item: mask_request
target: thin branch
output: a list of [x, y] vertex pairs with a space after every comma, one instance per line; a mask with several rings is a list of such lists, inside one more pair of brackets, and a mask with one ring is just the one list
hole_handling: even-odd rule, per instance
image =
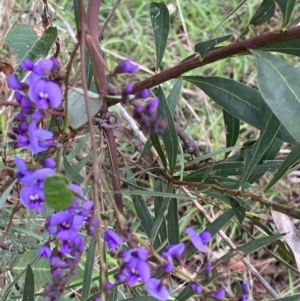
[[192, 154], [197, 157], [198, 156], [200, 152], [199, 148], [200, 148], [198, 144], [189, 137], [180, 126], [176, 123], [175, 122], [175, 126], [177, 134], [182, 141], [186, 149], [189, 154]]
[[145, 88], [151, 88], [158, 85], [163, 83], [171, 79], [176, 78], [187, 72], [202, 66], [236, 55], [247, 52], [250, 49], [256, 49], [267, 46], [277, 43], [296, 39], [300, 39], [300, 26], [296, 26], [284, 31], [280, 31], [280, 30], [265, 34], [246, 40], [238, 41], [227, 46], [210, 51], [202, 60], [198, 55], [193, 58], [175, 66], [134, 85], [133, 93], [140, 91]]

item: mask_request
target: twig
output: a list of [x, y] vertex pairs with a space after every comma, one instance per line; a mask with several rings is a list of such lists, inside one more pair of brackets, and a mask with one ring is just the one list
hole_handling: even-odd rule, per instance
[[175, 123], [175, 126], [177, 134], [184, 144], [186, 149], [189, 154], [192, 154], [197, 157], [198, 156], [200, 152], [199, 147], [199, 145], [191, 139], [177, 123]]
[[[259, 273], [253, 265], [245, 258], [241, 259], [243, 263], [259, 281], [265, 288], [273, 298], [279, 298], [279, 296], [277, 293], [269, 284]], [[192, 199], [192, 201], [195, 206], [203, 215], [211, 224], [213, 220], [210, 216], [200, 204], [194, 199]], [[224, 230], [219, 230], [219, 234], [228, 246], [232, 249], [236, 249], [235, 245], [223, 231]], [[188, 190], [184, 187], [182, 187], [186, 194], [192, 198], [193, 197]]]
[[151, 88], [158, 85], [163, 83], [171, 79], [176, 78], [180, 76], [184, 73], [219, 60], [243, 53], [247, 52], [249, 48], [250, 49], [256, 49], [267, 46], [277, 43], [291, 40], [300, 38], [300, 26], [296, 26], [284, 31], [280, 30], [258, 36], [250, 39], [238, 41], [227, 46], [210, 51], [203, 59], [199, 57], [199, 55], [189, 60], [175, 66], [134, 85], [133, 92], [134, 93], [138, 92], [145, 88]]

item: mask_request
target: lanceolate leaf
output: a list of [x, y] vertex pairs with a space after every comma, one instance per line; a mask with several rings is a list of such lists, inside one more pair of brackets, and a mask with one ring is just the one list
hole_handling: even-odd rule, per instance
[[[165, 169], [167, 165], [167, 163], [166, 158], [164, 152], [160, 143], [160, 142], [159, 138], [157, 134], [152, 134], [150, 137], [151, 140], [149, 140], [147, 142], [144, 148], [143, 153], [147, 149], [148, 152], [148, 149], [146, 148], [148, 145], [150, 150], [151, 146], [153, 145], [153, 146], [157, 152], [161, 160], [164, 167]], [[152, 143], [152, 145], [150, 143], [151, 141]], [[149, 141], [149, 144], [148, 142]]]
[[169, 19], [169, 12], [167, 7], [163, 2], [157, 3], [159, 2], [152, 2], [150, 6], [150, 13], [151, 21], [155, 39], [156, 53], [156, 70], [158, 70], [162, 61], [168, 37], [170, 20]]
[[177, 198], [172, 198], [169, 204], [168, 214], [167, 219], [168, 223], [167, 228], [168, 226], [168, 238], [169, 244], [176, 244], [180, 242], [179, 233], [179, 229], [178, 210], [178, 202]]
[[[213, 100], [225, 110], [237, 118], [242, 120], [251, 125], [261, 130], [263, 130], [265, 126], [265, 116], [269, 114], [270, 110], [265, 103], [264, 99], [258, 91], [243, 84], [232, 80], [220, 77], [206, 77], [196, 76], [187, 76], [182, 78], [194, 84], [201, 89]], [[282, 125], [278, 132], [277, 137], [282, 140], [295, 145], [295, 140]]]
[[199, 53], [202, 59], [205, 55], [205, 54], [212, 50], [217, 45], [229, 39], [232, 35], [228, 35], [221, 37], [198, 43], [195, 46], [195, 52]]
[[174, 170], [176, 164], [176, 160], [178, 152], [178, 140], [177, 133], [175, 128], [174, 121], [167, 102], [164, 95], [163, 91], [160, 86], [159, 90], [158, 97], [159, 98], [158, 115], [159, 116], [167, 120], [168, 125], [167, 126], [162, 136], [166, 151], [169, 163], [170, 173], [172, 174]]
[[294, 40], [281, 42], [277, 43], [261, 48], [259, 49], [269, 52], [276, 52], [290, 54], [296, 56], [300, 56], [300, 39], [296, 39]]
[[[225, 125], [226, 135], [226, 147], [230, 147], [235, 145], [239, 135], [240, 124], [240, 120], [229, 113], [227, 111], [223, 110], [223, 116]], [[230, 153], [231, 152], [228, 152], [224, 155], [227, 157]]]
[[85, 300], [89, 295], [92, 277], [94, 264], [95, 260], [96, 240], [96, 235], [95, 235], [91, 238], [90, 242], [85, 265], [84, 270], [84, 275], [82, 285], [81, 300]]
[[267, 122], [265, 129], [261, 133], [260, 137], [255, 144], [253, 149], [246, 150], [245, 162], [245, 166], [242, 181], [242, 185], [246, 182], [252, 173], [255, 167], [269, 147], [273, 142], [276, 138], [277, 133], [280, 127], [280, 122], [274, 114], [270, 112], [269, 116], [266, 116]]
[[[300, 142], [300, 121], [299, 117], [300, 107], [300, 87], [298, 79], [300, 78], [300, 72], [295, 68], [277, 57], [262, 51], [252, 51], [256, 58], [257, 70], [257, 78], [259, 89], [265, 101], [273, 112], [297, 142]], [[266, 80], [266, 76], [268, 77], [273, 80]]]
[[219, 217], [212, 223], [207, 227], [207, 231], [209, 231], [213, 237], [219, 230], [220, 230], [232, 219], [235, 214], [234, 210], [232, 208], [224, 213]]
[[282, 15], [283, 20], [282, 23], [282, 24], [284, 28], [288, 23], [293, 12], [296, 0], [275, 0], [278, 5], [280, 8]]
[[34, 275], [30, 265], [27, 265], [24, 288], [23, 296], [22, 300], [25, 301], [30, 301], [35, 299], [34, 286]]
[[275, 5], [274, 0], [264, 0], [259, 7], [252, 18], [250, 22], [250, 24], [254, 25], [255, 26], [260, 25], [266, 22], [271, 18], [273, 17], [275, 10]]
[[296, 145], [289, 154], [280, 167], [278, 171], [274, 177], [265, 189], [265, 192], [271, 188], [288, 170], [288, 169], [300, 159], [300, 143]]
[[167, 102], [170, 110], [171, 115], [173, 115], [175, 112], [176, 107], [180, 98], [182, 85], [182, 79], [177, 79], [177, 80], [167, 98]]
[[282, 297], [282, 298], [271, 299], [270, 301], [298, 301], [300, 298], [300, 294], [294, 294], [296, 295]]

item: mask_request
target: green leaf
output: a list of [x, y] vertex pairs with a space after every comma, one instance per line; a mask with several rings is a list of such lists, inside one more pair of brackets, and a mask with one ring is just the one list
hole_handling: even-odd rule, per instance
[[260, 25], [266, 22], [273, 17], [275, 10], [275, 5], [274, 0], [264, 0], [260, 5], [250, 21], [250, 25], [251, 24], [255, 26]]
[[[83, 89], [79, 88], [73, 89], [68, 91], [68, 120], [69, 124], [73, 129], [77, 129], [88, 123], [88, 117], [86, 113], [86, 106], [84, 97], [84, 93]], [[102, 106], [103, 102], [99, 95], [90, 91], [87, 91], [88, 97], [88, 102], [90, 110], [91, 116], [89, 117], [94, 117], [98, 113]]]
[[111, 289], [110, 295], [108, 299], [108, 301], [117, 301], [118, 299], [118, 289], [117, 291], [118, 286], [116, 285], [114, 285], [112, 291]]
[[[270, 108], [287, 130], [297, 142], [300, 142], [300, 131], [298, 130], [300, 126], [300, 121], [298, 113], [300, 109], [300, 86], [298, 80], [300, 77], [300, 72], [295, 68], [277, 57], [259, 50], [257, 51], [250, 51], [256, 56], [257, 74], [257, 80], [260, 91], [265, 101]], [[271, 80], [266, 81], [266, 73]]]
[[160, 215], [156, 216], [155, 221], [153, 225], [153, 226], [150, 237], [150, 241], [153, 245], [153, 243], [157, 237], [158, 232], [161, 226], [164, 219], [164, 214], [169, 204], [170, 200], [170, 198], [165, 198], [163, 202], [160, 207], [159, 214]]
[[[194, 84], [205, 92], [208, 96], [225, 110], [237, 118], [242, 120], [258, 129], [263, 130], [266, 123], [264, 117], [269, 114], [270, 110], [266, 104], [260, 92], [241, 83], [228, 79], [220, 77], [206, 77], [206, 78], [199, 76], [187, 76], [182, 78]], [[277, 136], [280, 139], [291, 144], [295, 144], [295, 140], [282, 125]], [[274, 82], [273, 81], [264, 81], [267, 82]], [[268, 73], [268, 76], [273, 76]], [[277, 92], [277, 86], [276, 88], [276, 94]]]
[[35, 33], [30, 25], [18, 25], [11, 29], [8, 33], [3, 43], [10, 47], [10, 52], [12, 55], [16, 55], [16, 58], [18, 65], [26, 58], [27, 58], [33, 61], [37, 60], [39, 58], [47, 56], [57, 37], [57, 27], [49, 27], [39, 38]]
[[[256, 166], [248, 181], [249, 183], [253, 183], [262, 177], [266, 172], [271, 170], [272, 169], [278, 169], [281, 165], [281, 161], [277, 160], [273, 161], [276, 157], [281, 148], [283, 142], [277, 138], [272, 141], [274, 142], [270, 144], [269, 147], [266, 151], [259, 162], [263, 164], [261, 164]], [[269, 169], [265, 169], [260, 173], [254, 172], [257, 171], [259, 167], [266, 166], [265, 164], [271, 164], [274, 163], [274, 165], [269, 167]]]
[[220, 230], [234, 217], [235, 213], [233, 209], [230, 209], [228, 210], [215, 220], [208, 226], [206, 230], [210, 232], [213, 237], [219, 230]]
[[[141, 222], [142, 225], [145, 232], [149, 239], [150, 239], [151, 235], [151, 233], [154, 223], [147, 205], [144, 199], [141, 195], [137, 194], [135, 190], [134, 192], [133, 189], [130, 185], [130, 191], [133, 195], [133, 203], [138, 217]], [[126, 167], [126, 171], [128, 178], [128, 182], [133, 184], [136, 185], [135, 179], [132, 177], [132, 173], [130, 169]], [[141, 192], [143, 191], [139, 191], [137, 192]]]
[[298, 301], [300, 298], [300, 294], [295, 294], [295, 295], [283, 297], [281, 298], [272, 299], [269, 301]]
[[70, 177], [71, 179], [80, 184], [81, 183], [85, 180], [84, 179], [73, 167], [69, 162], [66, 156], [64, 156], [63, 159], [63, 165], [66, 172]]
[[91, 287], [92, 278], [93, 270], [95, 259], [96, 241], [95, 237], [97, 235], [93, 235], [90, 241], [89, 248], [87, 253], [87, 257], [84, 269], [84, 275], [82, 284], [81, 299], [82, 300], [86, 300], [84, 299], [88, 298]]
[[[160, 143], [159, 136], [156, 134], [152, 134], [150, 137], [152, 144], [157, 152], [161, 160], [164, 167], [165, 169], [167, 165], [167, 163], [166, 158], [164, 152]], [[146, 146], [150, 145], [148, 143], [148, 145], [146, 144], [143, 151], [143, 154], [145, 149], [146, 151]], [[150, 146], [151, 148], [151, 145]]]
[[[10, 292], [15, 285], [23, 276], [26, 272], [26, 267], [28, 264], [32, 266], [33, 265], [40, 260], [40, 259], [39, 255], [38, 257], [36, 251], [27, 251], [24, 254], [20, 255], [18, 255], [15, 257], [13, 267], [14, 267], [18, 258], [20, 259], [20, 257], [25, 258], [27, 253], [29, 252], [32, 254], [34, 252], [34, 256], [29, 259], [29, 261], [26, 261], [26, 265], [20, 270], [14, 271], [19, 275], [15, 275], [13, 280], [12, 281], [6, 288], [5, 293], [1, 296], [3, 296], [1, 300], [4, 301], [6, 301], [7, 297], [9, 296]], [[49, 266], [48, 269], [49, 271]]]
[[245, 159], [245, 163], [242, 181], [241, 184], [242, 185], [248, 180], [254, 169], [269, 147], [273, 143], [276, 138], [277, 133], [280, 127], [280, 122], [274, 114], [270, 112], [269, 116], [266, 116], [267, 124], [265, 128], [261, 133], [259, 138], [252, 149], [246, 150]]
[[44, 182], [44, 191], [46, 203], [52, 208], [56, 210], [64, 210], [68, 208], [71, 204], [73, 202], [74, 194], [69, 188], [68, 186], [68, 182], [66, 178], [59, 174], [55, 174], [55, 175], [47, 177]]
[[[166, 240], [167, 238], [167, 226], [165, 217], [163, 214], [162, 219], [161, 216], [161, 210], [164, 200], [162, 197], [155, 197], [154, 200], [155, 218], [155, 224], [158, 218], [159, 220], [161, 218], [161, 226], [159, 228], [159, 232], [161, 240], [162, 241]], [[163, 191], [163, 186], [161, 181], [156, 181], [154, 182], [155, 186], [155, 190], [158, 191]]]
[[168, 159], [170, 172], [172, 174], [174, 170], [176, 164], [176, 160], [178, 152], [178, 139], [176, 130], [173, 118], [171, 113], [167, 102], [164, 95], [163, 91], [160, 86], [159, 89], [158, 95], [159, 101], [159, 105], [157, 111], [159, 116], [167, 120], [168, 125], [167, 126], [163, 134], [162, 133], [162, 138], [164, 143]]
[[233, 209], [236, 216], [240, 224], [241, 223], [242, 223], [245, 217], [246, 211], [246, 209], [238, 203], [235, 199], [229, 198], [229, 201], [232, 208]]
[[[229, 113], [227, 111], [223, 110], [223, 115], [226, 131], [226, 147], [230, 147], [235, 145], [239, 136], [240, 122], [240, 120]], [[230, 153], [231, 152], [227, 152], [225, 155], [226, 158]]]
[[229, 152], [242, 149], [245, 146], [235, 146], [227, 148], [218, 150], [204, 155], [200, 157], [198, 157], [191, 161], [187, 163], [187, 167], [188, 166], [195, 164], [213, 157], [219, 155], [223, 153]]
[[34, 279], [34, 275], [30, 265], [28, 264], [27, 266], [25, 278], [25, 282], [24, 287], [23, 296], [22, 300], [25, 301], [33, 301], [35, 298]]
[[[37, 250], [31, 250], [19, 255], [17, 255], [14, 260], [12, 269], [14, 273], [22, 273], [27, 268], [28, 264], [29, 262], [30, 264], [34, 275], [34, 281], [35, 285], [41, 286], [44, 285], [51, 280], [49, 261], [41, 258], [37, 256]], [[30, 263], [34, 262], [34, 264]]]
[[140, 296], [142, 297], [127, 298], [126, 297], [126, 301], [157, 301], [157, 299], [153, 297], [147, 296]]
[[282, 15], [282, 27], [286, 27], [290, 19], [294, 9], [296, 0], [274, 0], [278, 5], [281, 11]]
[[[244, 166], [244, 162], [232, 161], [227, 162], [219, 163], [214, 164], [211, 170], [211, 175], [222, 176], [237, 176], [243, 174]], [[260, 174], [277, 169], [282, 165], [282, 161], [272, 160], [268, 160], [270, 161], [265, 161], [261, 164], [255, 166], [254, 170], [252, 171], [252, 175]], [[204, 176], [211, 166], [205, 167], [191, 173], [184, 177], [184, 181], [195, 181], [199, 182], [204, 180]]]
[[193, 296], [195, 293], [190, 287], [190, 285], [189, 285], [183, 289], [176, 298], [175, 300], [178, 301], [185, 301], [190, 300], [189, 298]]
[[233, 36], [231, 35], [228, 35], [224, 36], [198, 43], [195, 46], [195, 52], [199, 53], [202, 59], [203, 57], [204, 59], [205, 54], [214, 49], [216, 45], [217, 45], [231, 38]]
[[170, 21], [169, 18], [169, 12], [167, 7], [163, 2], [157, 3], [159, 2], [152, 2], [150, 5], [150, 16], [153, 30], [154, 34], [156, 50], [156, 70], [158, 70], [162, 61], [168, 37]]
[[178, 209], [178, 202], [177, 198], [172, 198], [169, 205], [167, 219], [168, 225], [167, 223], [168, 233], [168, 240], [169, 244], [173, 244], [171, 245], [177, 244], [180, 242], [179, 231]]
[[167, 98], [167, 101], [171, 115], [174, 115], [176, 107], [180, 98], [181, 94], [182, 83], [182, 79], [177, 79], [177, 80], [169, 94]]
[[288, 155], [280, 167], [278, 171], [270, 182], [267, 186], [264, 191], [265, 192], [271, 188], [288, 170], [289, 168], [299, 160], [300, 156], [300, 143], [296, 145]]
[[[170, 197], [174, 197], [174, 194], [178, 200], [183, 200], [191, 199], [192, 198], [188, 196], [183, 194], [178, 194], [163, 192], [159, 192], [147, 190], [121, 190], [119, 191], [113, 191], [115, 192], [119, 192], [123, 194], [133, 195], [150, 196]], [[128, 182], [130, 182], [129, 179]]]
[[17, 181], [17, 179], [15, 179], [5, 190], [1, 195], [0, 198], [0, 210], [4, 205], [13, 188]]
[[281, 42], [277, 43], [267, 46], [258, 49], [261, 50], [269, 52], [276, 52], [288, 54], [296, 56], [300, 56], [300, 42], [299, 38], [294, 40]]

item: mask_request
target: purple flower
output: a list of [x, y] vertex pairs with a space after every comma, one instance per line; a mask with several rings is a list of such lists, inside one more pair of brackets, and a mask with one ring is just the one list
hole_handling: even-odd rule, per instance
[[[200, 252], [205, 253], [206, 251], [206, 247], [205, 249], [204, 243], [201, 237], [201, 233], [199, 236], [198, 234], [193, 228], [189, 227], [186, 230], [187, 233], [190, 237], [190, 239], [195, 248], [199, 250]], [[206, 242], [210, 241], [208, 240], [209, 234], [211, 238], [211, 235], [208, 233], [210, 232], [205, 231], [205, 234], [203, 235], [205, 242]], [[204, 233], [203, 231], [202, 235]]]
[[54, 169], [56, 166], [56, 161], [51, 158], [49, 158], [45, 159], [42, 163], [42, 165], [45, 169], [46, 168]]
[[148, 98], [150, 96], [150, 92], [149, 90], [145, 88], [145, 89], [142, 90], [136, 94], [136, 98], [143, 98], [141, 99]]
[[173, 271], [174, 267], [173, 263], [171, 262], [169, 263], [168, 263], [162, 266], [161, 271], [165, 273], [171, 273]]
[[45, 258], [50, 258], [52, 253], [50, 248], [49, 245], [47, 245], [47, 244], [43, 246], [39, 249], [38, 254], [40, 257]]
[[219, 300], [219, 299], [223, 299], [225, 297], [226, 293], [225, 289], [221, 289], [217, 291], [212, 294], [212, 297]]
[[104, 240], [107, 244], [110, 249], [114, 249], [119, 247], [122, 244], [122, 240], [120, 236], [115, 232], [111, 230], [106, 230], [104, 234]]
[[130, 274], [127, 280], [128, 284], [131, 285], [135, 285], [136, 281], [140, 279], [139, 278], [141, 279], [143, 283], [147, 283], [151, 276], [151, 271], [149, 265], [144, 261], [136, 258], [132, 258], [127, 264], [126, 267], [130, 272]]
[[50, 146], [54, 145], [53, 137], [53, 133], [49, 131], [42, 129], [38, 129], [34, 121], [29, 126], [29, 148], [32, 153], [35, 154], [45, 151], [47, 151], [50, 147]]
[[56, 64], [56, 62], [54, 65], [54, 61], [50, 59], [41, 59], [34, 65], [33, 70], [34, 73], [40, 75], [48, 75], [46, 74], [50, 72], [48, 71], [51, 71]]
[[113, 288], [114, 284], [108, 281], [109, 282], [106, 282], [105, 286], [105, 290], [109, 291], [110, 290]]
[[210, 278], [211, 277], [212, 265], [211, 263], [207, 263], [205, 266], [205, 269], [204, 270], [207, 277]]
[[26, 58], [27, 59], [24, 59], [20, 65], [20, 66], [23, 70], [30, 71], [33, 69], [34, 65], [34, 64], [30, 59]]
[[15, 157], [14, 160], [14, 161], [18, 170], [18, 173], [16, 174], [16, 178], [20, 181], [23, 177], [32, 173], [27, 167], [23, 159], [19, 157]]
[[44, 199], [44, 194], [42, 190], [37, 186], [35, 185], [31, 185], [33, 186], [24, 186], [21, 190], [20, 194], [21, 198], [21, 202], [26, 208], [40, 212], [42, 212], [43, 208]]
[[157, 97], [155, 98], [148, 104], [147, 105], [144, 111], [146, 115], [148, 115], [150, 117], [154, 115], [156, 111], [159, 104], [159, 100]]
[[201, 294], [202, 290], [202, 287], [201, 286], [194, 283], [195, 284], [191, 284], [191, 288], [195, 293], [200, 294]]
[[211, 232], [205, 231], [204, 231], [199, 234], [199, 235], [201, 239], [204, 244], [210, 241], [212, 236], [210, 233]]
[[31, 185], [33, 184], [37, 186], [41, 189], [43, 188], [43, 183], [46, 177], [53, 175], [56, 172], [52, 169], [48, 168], [41, 168], [24, 175], [19, 181], [22, 183], [26, 185]]
[[249, 284], [246, 282], [244, 280], [241, 286], [242, 286], [242, 291], [244, 295], [249, 295]]
[[8, 87], [14, 90], [22, 90], [24, 88], [24, 84], [19, 81], [14, 75], [9, 75], [7, 79], [7, 81]]
[[55, 83], [51, 81], [46, 81], [42, 79], [39, 79], [30, 85], [28, 92], [28, 95], [31, 100], [35, 103], [36, 103], [36, 107], [39, 109], [45, 110], [49, 109], [49, 107], [57, 108], [61, 105], [62, 99], [62, 93], [61, 89], [58, 84]]
[[184, 251], [185, 247], [184, 243], [180, 243], [175, 245], [170, 245], [167, 251], [162, 253], [162, 257], [166, 259], [170, 258], [174, 260], [178, 260]]
[[123, 89], [122, 93], [124, 97], [125, 97], [131, 94], [133, 90], [133, 85], [132, 83], [128, 83], [128, 85], [127, 83]]
[[130, 59], [126, 59], [117, 65], [114, 70], [113, 74], [117, 74], [126, 73], [133, 74], [137, 72], [139, 68], [138, 65], [135, 65], [131, 63]]
[[238, 300], [241, 301], [249, 301], [251, 300], [247, 297], [249, 296], [243, 295], [241, 295]]
[[151, 278], [146, 284], [145, 282], [145, 287], [148, 293], [152, 295], [153, 297], [163, 301], [168, 299], [169, 295], [169, 293], [167, 289], [162, 283], [160, 280], [153, 278]]
[[143, 261], [146, 261], [147, 259], [149, 254], [147, 250], [145, 249], [141, 249], [135, 248], [128, 251], [125, 251], [121, 253], [121, 257], [123, 258], [123, 262], [128, 262], [133, 258], [137, 258]]

